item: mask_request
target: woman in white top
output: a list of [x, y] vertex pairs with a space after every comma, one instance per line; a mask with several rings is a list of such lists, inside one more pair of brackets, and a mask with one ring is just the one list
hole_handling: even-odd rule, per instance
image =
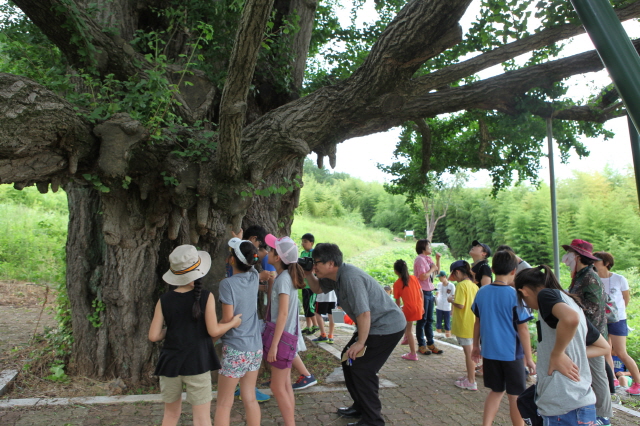
[[[618, 274], [609, 271], [614, 265], [614, 258], [609, 252], [598, 252], [593, 254], [601, 260], [594, 263], [599, 276], [602, 281], [606, 291], [616, 304], [618, 312], [618, 322], [608, 324], [609, 339], [613, 350], [626, 366], [632, 377], [634, 383], [626, 391], [632, 395], [640, 395], [640, 372], [635, 361], [628, 355], [626, 347], [626, 337], [628, 334], [628, 330], [626, 318], [626, 306], [628, 305], [630, 298], [629, 286], [626, 278]], [[607, 361], [613, 369], [613, 360], [609, 354]]]

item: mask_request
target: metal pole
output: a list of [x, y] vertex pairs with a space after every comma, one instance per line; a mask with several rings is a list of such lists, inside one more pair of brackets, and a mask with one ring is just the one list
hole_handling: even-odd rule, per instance
[[[627, 110], [628, 116], [633, 123], [636, 131], [640, 128], [640, 58], [608, 0], [571, 0], [574, 7], [615, 85]], [[634, 161], [636, 180], [640, 174], [640, 162]]]
[[553, 249], [553, 262], [555, 275], [559, 279], [560, 275], [559, 266], [559, 239], [558, 230], [557, 209], [556, 188], [554, 164], [553, 143], [552, 118], [546, 118], [547, 129], [548, 149], [548, 153], [550, 177], [551, 208], [552, 216], [552, 227]]
[[635, 175], [636, 187], [638, 196], [638, 200], [640, 200], [640, 174], [637, 172], [640, 167], [640, 144], [638, 132], [634, 126], [630, 118], [627, 116], [628, 121], [629, 133], [631, 143], [633, 163], [634, 163], [634, 168], [636, 171]]

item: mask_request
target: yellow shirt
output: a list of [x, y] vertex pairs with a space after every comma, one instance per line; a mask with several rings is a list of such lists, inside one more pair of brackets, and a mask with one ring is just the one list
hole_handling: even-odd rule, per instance
[[453, 313], [451, 331], [455, 336], [462, 338], [473, 338], [475, 320], [475, 316], [471, 308], [479, 287], [468, 279], [460, 282], [456, 285], [456, 292], [454, 298], [454, 304], [464, 305], [464, 309], [460, 309], [454, 305], [452, 307]]

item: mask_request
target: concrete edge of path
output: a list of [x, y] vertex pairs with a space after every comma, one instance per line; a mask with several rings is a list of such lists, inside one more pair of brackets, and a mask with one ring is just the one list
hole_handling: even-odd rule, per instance
[[4, 370], [0, 372], [0, 396], [4, 394], [7, 390], [9, 385], [15, 380], [18, 375], [18, 370], [13, 369], [9, 370]]
[[[143, 395], [108, 396], [86, 397], [56, 398], [36, 398], [14, 399], [0, 400], [0, 409], [26, 407], [45, 406], [86, 405], [108, 404], [131, 403], [141, 403], [145, 402], [162, 403], [162, 398], [160, 394], [147, 394]], [[345, 392], [348, 390], [343, 386], [314, 386], [309, 388], [297, 391], [296, 394], [311, 393], [338, 392]], [[337, 358], [341, 359], [341, 352], [329, 344], [318, 342], [313, 342]], [[393, 388], [399, 386], [388, 379], [380, 379], [380, 388]], [[272, 396], [271, 389], [261, 389], [263, 393]], [[212, 399], [217, 399], [217, 392], [212, 392]], [[186, 400], [186, 393], [182, 393], [182, 401]], [[15, 379], [18, 373], [17, 370], [11, 380]], [[4, 377], [5, 372], [1, 372], [0, 377]]]

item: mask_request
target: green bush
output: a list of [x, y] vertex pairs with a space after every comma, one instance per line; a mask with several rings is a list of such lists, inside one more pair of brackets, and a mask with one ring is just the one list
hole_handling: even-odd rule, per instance
[[14, 279], [46, 284], [63, 285], [65, 274], [65, 249], [68, 219], [66, 195], [63, 191], [42, 195], [33, 187], [18, 191], [7, 185], [0, 185], [0, 279]]

